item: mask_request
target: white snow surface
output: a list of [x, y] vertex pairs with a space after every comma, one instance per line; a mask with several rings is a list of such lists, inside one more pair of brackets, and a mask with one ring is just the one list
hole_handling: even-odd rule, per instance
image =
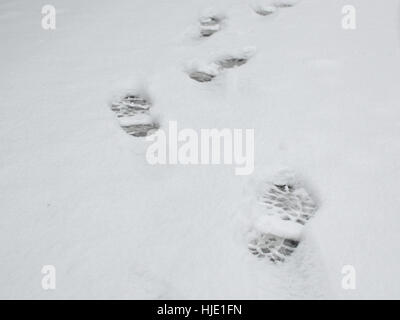
[[133, 116], [125, 117], [123, 117], [118, 119], [121, 126], [126, 126], [142, 124], [151, 124], [153, 120], [151, 116], [147, 114], [140, 114], [140, 113]]
[[[343, 30], [341, 26], [343, 0], [304, 0], [289, 8], [280, 8], [269, 17], [254, 13], [254, 1], [236, 0], [121, 0], [115, 1], [51, 0], [57, 11], [57, 30], [47, 32], [40, 27], [42, 1], [4, 0], [0, 2], [0, 298], [45, 299], [91, 298], [100, 299], [244, 299], [400, 298], [400, 277], [398, 271], [400, 260], [400, 90], [399, 2], [395, 0], [354, 0], [350, 2], [357, 10], [357, 30]], [[161, 126], [177, 120], [179, 128], [255, 128], [255, 172], [250, 176], [235, 176], [231, 166], [148, 165], [144, 156], [149, 142], [126, 135], [108, 106], [113, 97], [129, 92], [141, 92], [151, 98], [152, 114], [159, 116]], [[255, 186], [270, 172], [282, 166], [293, 169], [320, 208], [303, 230], [301, 243], [293, 255], [280, 265], [257, 259], [248, 252], [246, 234], [254, 201]], [[222, 72], [210, 83], [199, 83], [190, 79], [184, 69], [190, 61], [208, 61], [215, 56], [229, 55], [248, 47], [258, 49], [245, 65]], [[224, 15], [223, 28], [209, 38], [197, 38], [198, 20], [208, 10]], [[57, 289], [45, 291], [41, 286], [41, 267], [50, 264], [57, 269]], [[349, 264], [356, 268], [356, 290], [342, 290], [342, 267]]]

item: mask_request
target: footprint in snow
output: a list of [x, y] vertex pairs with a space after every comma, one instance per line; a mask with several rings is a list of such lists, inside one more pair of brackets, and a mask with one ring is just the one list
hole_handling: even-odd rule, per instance
[[259, 1], [258, 2], [252, 5], [254, 11], [258, 14], [264, 16], [268, 16], [274, 14], [276, 11], [277, 13], [277, 7], [272, 4]]
[[273, 262], [283, 262], [286, 256], [291, 255], [295, 249], [299, 245], [299, 241], [295, 240], [287, 239], [274, 235], [261, 233], [258, 237], [254, 239], [249, 242], [248, 247], [251, 253], [261, 258], [267, 257]]
[[291, 255], [300, 242], [302, 230], [307, 221], [313, 217], [317, 209], [316, 204], [301, 184], [295, 177], [292, 172], [282, 171], [273, 178], [271, 182], [266, 182], [261, 189], [258, 199], [262, 216], [254, 223], [254, 230], [252, 230], [252, 238], [249, 242], [248, 247], [251, 253], [261, 258], [266, 257], [275, 262], [283, 262], [285, 258]]
[[137, 94], [128, 94], [111, 104], [111, 110], [115, 112], [120, 125], [123, 130], [130, 135], [137, 137], [142, 137], [147, 136], [155, 132], [159, 127], [158, 123], [150, 113], [151, 104], [148, 100]]
[[281, 184], [267, 184], [264, 194], [260, 198], [261, 204], [265, 206], [267, 210], [267, 214], [271, 216], [276, 216], [283, 220], [297, 223], [303, 225], [314, 215], [316, 208], [314, 201], [310, 197], [304, 188], [285, 183]]
[[209, 7], [204, 9], [199, 19], [199, 27], [198, 25], [200, 37], [209, 37], [222, 29], [224, 22], [226, 18], [225, 14], [218, 8], [213, 7]]
[[277, 11], [277, 8], [274, 6], [256, 6], [254, 9], [256, 13], [260, 15], [265, 16], [271, 15]]
[[300, 0], [274, 0], [272, 5], [278, 8], [286, 8], [295, 6], [299, 1]]
[[199, 19], [200, 29], [200, 35], [203, 37], [209, 37], [220, 30], [221, 28], [222, 17], [216, 16], [204, 16], [206, 17], [202, 17]]
[[255, 48], [249, 47], [239, 51], [235, 53], [222, 56], [216, 59], [212, 62], [207, 64], [198, 64], [193, 67], [189, 68], [188, 73], [190, 78], [199, 82], [210, 82], [224, 70], [240, 66], [248, 62], [255, 52]]
[[210, 72], [199, 70], [194, 70], [190, 72], [189, 75], [190, 78], [199, 82], [208, 82], [214, 79], [214, 77], [218, 74], [218, 70], [217, 72]]
[[257, 1], [253, 6], [254, 11], [258, 14], [264, 16], [268, 16], [273, 14], [277, 12], [278, 8], [285, 8], [292, 7], [298, 3], [298, 0], [277, 0], [273, 1]]

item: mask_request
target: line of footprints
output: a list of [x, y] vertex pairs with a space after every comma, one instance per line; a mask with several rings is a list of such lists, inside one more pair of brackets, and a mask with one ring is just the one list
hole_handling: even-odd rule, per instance
[[[264, 206], [266, 215], [292, 224], [303, 226], [314, 214], [317, 208], [314, 202], [304, 188], [297, 183], [286, 182], [275, 183], [266, 183], [265, 188], [259, 198], [259, 203]], [[150, 99], [136, 92], [130, 92], [111, 103], [111, 110], [114, 111], [121, 128], [128, 134], [135, 137], [145, 137], [152, 134], [159, 129], [160, 125], [151, 112], [152, 105]], [[274, 262], [283, 262], [285, 258], [291, 255], [298, 246], [300, 241], [298, 237], [292, 238], [275, 233], [253, 230], [253, 237], [249, 242], [248, 247], [251, 253], [260, 258], [267, 258]], [[202, 83], [210, 82], [222, 72], [227, 69], [238, 67], [246, 63], [255, 52], [255, 48], [249, 47], [230, 55], [221, 56], [214, 61], [200, 67], [195, 67], [187, 71], [189, 78]], [[209, 38], [222, 28], [224, 17], [214, 15], [199, 18], [199, 38]], [[279, 8], [292, 7], [298, 1], [294, 0], [277, 0], [268, 5], [257, 4], [253, 8], [256, 13], [262, 16], [268, 16], [276, 13]]]

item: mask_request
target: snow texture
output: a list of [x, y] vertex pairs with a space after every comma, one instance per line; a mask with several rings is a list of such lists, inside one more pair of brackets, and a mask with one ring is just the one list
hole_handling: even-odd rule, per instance
[[[229, 0], [185, 0], [51, 1], [57, 12], [57, 30], [44, 30], [41, 26], [43, 1], [2, 0], [0, 4], [0, 65], [0, 258], [0, 297], [7, 299], [105, 299], [335, 299], [400, 298], [400, 196], [400, 129], [399, 88], [400, 78], [399, 3], [395, 0], [352, 0], [357, 14], [357, 27], [353, 30], [342, 29], [342, 8], [350, 3], [344, 0], [261, 1]], [[121, 122], [140, 113], [145, 113], [143, 124], [156, 123], [162, 128], [169, 121], [177, 121], [180, 128], [250, 128], [255, 130], [255, 170], [251, 176], [235, 176], [230, 166], [149, 165], [145, 156], [149, 143], [143, 137], [132, 137], [121, 129]], [[57, 290], [42, 290], [42, 265], [54, 265], [57, 272]], [[291, 168], [301, 184], [296, 190], [272, 179], [282, 168]], [[343, 290], [342, 267], [350, 264], [356, 269], [356, 290]], [[273, 263], [266, 257], [257, 259], [267, 249], [284, 257], [285, 262]], [[239, 53], [250, 46], [258, 51], [245, 61]], [[145, 108], [125, 98], [134, 95], [146, 100]], [[204, 82], [194, 81], [189, 75], [191, 71], [203, 72]], [[255, 256], [247, 246], [255, 241]], [[272, 199], [273, 191], [284, 199]], [[293, 214], [286, 217], [284, 207]], [[318, 209], [310, 220], [315, 204]]]

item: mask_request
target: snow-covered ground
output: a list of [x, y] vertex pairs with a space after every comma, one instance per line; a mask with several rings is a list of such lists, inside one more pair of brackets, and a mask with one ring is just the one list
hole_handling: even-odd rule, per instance
[[[123, 0], [113, 1], [51, 0], [57, 11], [57, 30], [43, 30], [41, 25], [43, 1], [1, 0], [0, 8], [0, 298], [66, 298], [219, 299], [400, 298], [400, 196], [400, 91], [400, 9], [398, 0], [303, 0], [289, 8], [280, 8], [272, 15], [264, 16], [254, 13], [257, 1], [233, 0]], [[152, 100], [152, 110], [163, 127], [176, 120], [180, 128], [255, 128], [255, 172], [249, 176], [236, 176], [232, 166], [149, 165], [145, 156], [148, 141], [128, 135], [120, 128], [109, 106], [113, 98], [130, 90], [145, 92]], [[320, 208], [305, 227], [302, 242], [292, 256], [279, 265], [249, 254], [245, 234], [257, 184], [278, 167], [288, 167], [294, 170]], [[246, 64], [222, 72], [209, 83], [196, 82], [187, 75], [188, 68], [208, 63], [216, 57], [238, 52], [252, 47], [255, 53]], [[197, 38], [199, 16], [211, 11], [223, 17], [220, 30], [208, 38]], [[45, 291], [41, 288], [42, 265], [55, 265], [57, 272], [57, 289]], [[348, 3], [357, 9], [357, 29], [342, 29], [342, 7]], [[353, 265], [356, 271], [356, 290], [344, 290], [341, 286], [343, 265]]]

